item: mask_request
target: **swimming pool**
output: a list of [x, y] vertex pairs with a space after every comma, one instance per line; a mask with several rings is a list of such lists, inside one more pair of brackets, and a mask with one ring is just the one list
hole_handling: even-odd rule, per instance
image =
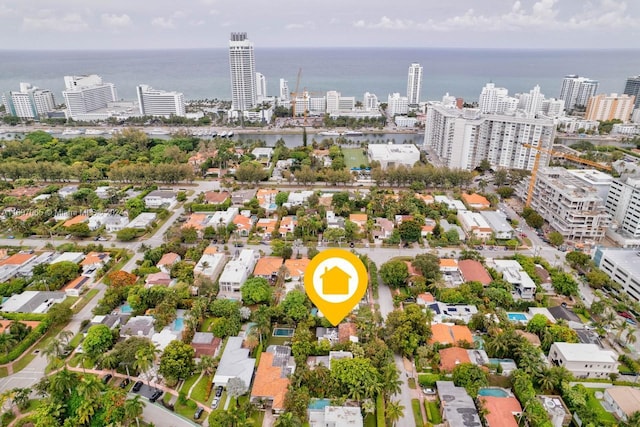
[[120, 312], [124, 314], [128, 314], [132, 312], [132, 310], [131, 306], [127, 303], [125, 304], [123, 304], [120, 308]]
[[181, 318], [176, 318], [173, 323], [173, 330], [179, 332], [183, 330], [184, 328], [184, 318], [180, 317]]
[[311, 400], [309, 404], [308, 409], [317, 410], [322, 410], [326, 407], [330, 405], [330, 400], [328, 399], [311, 399]]
[[273, 336], [280, 337], [292, 337], [294, 333], [295, 330], [292, 328], [274, 328], [273, 332]]
[[509, 392], [501, 388], [498, 388], [491, 387], [487, 388], [480, 388], [477, 395], [482, 396], [503, 397], [507, 397], [511, 394]]
[[507, 313], [509, 320], [514, 321], [520, 321], [524, 322], [528, 321], [528, 320], [527, 316], [523, 313]]

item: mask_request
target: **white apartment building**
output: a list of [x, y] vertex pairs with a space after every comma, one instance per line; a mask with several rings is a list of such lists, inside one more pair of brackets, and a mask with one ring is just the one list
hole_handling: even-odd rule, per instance
[[261, 256], [257, 251], [249, 249], [245, 249], [240, 252], [239, 256], [228, 262], [223, 271], [219, 279], [219, 285], [221, 296], [228, 298], [240, 298], [240, 288], [252, 273], [258, 260]]
[[281, 78], [279, 82], [279, 95], [280, 101], [286, 102], [290, 101], [290, 91], [288, 85], [288, 81], [282, 78]]
[[211, 252], [208, 247], [194, 268], [194, 274], [204, 276], [214, 281], [218, 278], [224, 266], [227, 259], [225, 253]]
[[569, 133], [579, 133], [589, 131], [597, 131], [599, 124], [599, 122], [591, 120], [585, 120], [584, 118], [574, 117], [558, 117], [557, 124], [560, 130]]
[[367, 111], [377, 111], [379, 107], [379, 104], [378, 99], [376, 95], [368, 92], [365, 92], [365, 93], [363, 97], [363, 108]]
[[613, 373], [618, 373], [618, 356], [615, 352], [608, 350], [604, 350], [595, 344], [557, 342], [552, 344], [549, 352], [548, 359], [551, 364], [557, 366], [563, 366], [573, 374], [577, 379], [584, 378], [606, 378]]
[[266, 78], [262, 73], [256, 72], [255, 76], [256, 82], [256, 92], [257, 102], [259, 102], [267, 97], [267, 89]]
[[231, 79], [232, 99], [232, 110], [241, 111], [249, 110], [255, 107], [257, 103], [257, 92], [254, 50], [253, 43], [247, 39], [247, 33], [231, 33], [229, 45], [229, 59]]
[[597, 195], [604, 201], [606, 200], [614, 179], [611, 175], [594, 169], [567, 169], [568, 173], [584, 183], [584, 184], [597, 190]]
[[339, 105], [341, 93], [336, 91], [328, 91], [326, 94], [326, 112], [330, 114], [340, 111]]
[[20, 82], [20, 91], [16, 92], [12, 91], [2, 95], [6, 113], [24, 119], [36, 119], [47, 114], [55, 109], [55, 101], [52, 91], [40, 89], [28, 83]]
[[65, 76], [64, 79], [66, 88], [63, 92], [63, 96], [65, 100], [67, 117], [76, 120], [92, 120], [109, 117], [107, 112], [100, 114], [96, 112], [99, 110], [106, 109], [110, 103], [117, 101], [117, 92], [114, 84], [103, 82], [102, 77], [92, 74], [93, 75], [75, 76]]
[[640, 176], [636, 175], [627, 175], [612, 180], [606, 200], [605, 204], [606, 210], [612, 217], [612, 227], [619, 232], [624, 232], [635, 238], [640, 238]]
[[467, 210], [459, 210], [457, 213], [457, 217], [460, 222], [462, 228], [471, 239], [486, 240], [491, 238], [493, 231], [491, 227], [484, 217], [478, 213]]
[[150, 86], [145, 84], [136, 86], [136, 90], [140, 114], [144, 116], [161, 116], [165, 117], [174, 116], [186, 116], [184, 97], [182, 93], [173, 91], [170, 92], [161, 90], [154, 89]]
[[608, 275], [612, 280], [621, 285], [623, 291], [635, 300], [640, 302], [640, 255], [637, 249], [625, 249], [597, 247], [594, 253], [593, 258], [595, 265]]
[[518, 99], [508, 96], [508, 91], [506, 88], [496, 87], [494, 83], [488, 83], [483, 87], [479, 99], [478, 108], [482, 114], [497, 114], [514, 113], [518, 106]]
[[529, 93], [520, 94], [518, 108], [524, 111], [528, 117], [533, 117], [542, 110], [542, 106], [544, 99], [544, 95], [540, 93], [540, 86], [536, 85]]
[[406, 96], [402, 96], [398, 93], [388, 94], [387, 111], [389, 116], [404, 115], [408, 113], [408, 99]]
[[[567, 240], [601, 240], [611, 222], [610, 215], [606, 212], [604, 200], [598, 196], [596, 188], [589, 185], [563, 168], [557, 167], [553, 168], [542, 168], [537, 172], [532, 198], [531, 207], [536, 211], [557, 231]], [[525, 182], [518, 187], [519, 196], [525, 201], [528, 190], [528, 182]]]
[[[542, 118], [528, 118], [523, 115], [484, 115], [475, 109], [466, 109], [448, 108], [437, 102], [427, 104], [424, 145], [433, 149], [443, 163], [449, 167], [470, 170], [475, 168], [486, 158], [494, 168], [510, 168], [531, 170], [534, 166], [537, 150], [523, 146], [526, 144], [534, 147], [551, 148], [555, 133], [554, 120]], [[549, 157], [544, 152], [541, 156], [541, 165], [547, 164]]]
[[548, 117], [559, 117], [564, 115], [565, 105], [564, 100], [553, 98], [548, 99], [543, 99], [541, 109], [542, 113]]
[[390, 143], [386, 144], [369, 144], [367, 150], [367, 154], [370, 160], [380, 162], [381, 168], [386, 169], [389, 167], [396, 167], [402, 165], [407, 167], [411, 167], [420, 160], [420, 153], [416, 146], [412, 144], [395, 144]]
[[407, 89], [407, 93], [408, 105], [415, 106], [419, 105], [420, 91], [421, 93], [422, 83], [423, 67], [418, 63], [412, 63], [408, 70]]
[[635, 97], [632, 95], [618, 95], [616, 92], [611, 94], [601, 94], [593, 96], [588, 99], [585, 116], [585, 120], [604, 121], [619, 119], [625, 123], [629, 123], [634, 107]]
[[566, 110], [570, 111], [575, 109], [577, 105], [585, 108], [590, 97], [594, 96], [597, 91], [599, 85], [598, 81], [576, 75], [566, 75], [563, 80], [559, 99], [564, 100]]

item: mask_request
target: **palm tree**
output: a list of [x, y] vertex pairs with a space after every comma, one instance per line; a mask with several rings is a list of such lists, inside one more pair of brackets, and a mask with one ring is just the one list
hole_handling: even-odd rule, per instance
[[52, 394], [57, 395], [62, 402], [72, 393], [73, 389], [77, 386], [78, 382], [78, 378], [77, 374], [68, 370], [66, 366], [52, 378], [51, 384], [51, 388]]
[[81, 397], [82, 395], [84, 400], [95, 400], [101, 393], [103, 389], [103, 384], [97, 377], [93, 375], [84, 376], [80, 382], [77, 387], [78, 393]]
[[631, 330], [627, 333], [626, 338], [625, 345], [633, 344], [637, 342], [637, 335], [635, 334], [636, 330], [634, 329], [629, 329]]
[[381, 386], [382, 384], [382, 389], [386, 397], [396, 394], [400, 393], [402, 384], [402, 382], [399, 377], [399, 373], [394, 363], [392, 362], [382, 367], [381, 371], [382, 377]]
[[0, 352], [8, 353], [17, 343], [16, 339], [10, 334], [5, 333], [1, 333], [3, 334], [0, 334]]
[[202, 373], [206, 376], [207, 376], [211, 375], [216, 367], [217, 367], [218, 363], [212, 356], [207, 355], [203, 355], [200, 359], [200, 361], [198, 365]]
[[398, 421], [404, 416], [404, 412], [405, 408], [399, 401], [391, 401], [387, 403], [385, 411], [385, 418], [390, 421], [392, 426], [395, 426]]
[[115, 369], [119, 366], [119, 362], [118, 358], [114, 352], [109, 352], [104, 354], [103, 354], [99, 362], [101, 368], [104, 369], [114, 370]]
[[64, 331], [60, 332], [59, 337], [60, 340], [65, 342], [66, 345], [69, 345], [70, 340], [74, 335], [74, 333], [72, 331], [68, 330], [62, 330]]
[[65, 346], [60, 339], [53, 338], [50, 342], [42, 351], [49, 363], [52, 363], [55, 359], [59, 359], [64, 352]]
[[140, 400], [140, 395], [135, 395], [135, 397], [131, 399], [126, 399], [124, 408], [125, 414], [125, 420], [127, 420], [127, 425], [129, 424], [129, 420], [135, 420], [138, 427], [143, 411], [143, 410], [146, 405], [144, 401]]
[[547, 369], [540, 372], [542, 373], [537, 377], [537, 381], [540, 388], [544, 391], [548, 392], [553, 390], [555, 386], [555, 382], [551, 375], [550, 370]]
[[79, 422], [84, 425], [88, 424], [95, 413], [96, 407], [96, 402], [91, 400], [83, 400], [76, 412], [77, 417]]
[[151, 367], [155, 358], [155, 352], [149, 347], [143, 347], [138, 350], [135, 355], [135, 360], [133, 364], [134, 369], [135, 369], [141, 373], [146, 373]]
[[294, 413], [290, 412], [286, 412], [278, 417], [275, 423], [274, 422], [274, 427], [294, 427], [302, 425], [302, 423], [298, 417]]

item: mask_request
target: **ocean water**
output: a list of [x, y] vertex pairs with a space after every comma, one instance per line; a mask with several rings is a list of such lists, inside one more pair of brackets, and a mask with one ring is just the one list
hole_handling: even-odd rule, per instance
[[[424, 67], [421, 100], [438, 100], [446, 93], [472, 101], [476, 101], [483, 85], [490, 81], [509, 89], [510, 94], [528, 91], [538, 83], [546, 97], [558, 97], [563, 76], [567, 74], [580, 74], [600, 81], [599, 93], [623, 92], [626, 77], [640, 74], [640, 50], [537, 50], [374, 48], [261, 48], [255, 40], [256, 71], [266, 75], [268, 95], [277, 95], [280, 77], [288, 80], [290, 90], [295, 91], [297, 71], [302, 68], [300, 88], [313, 92], [339, 91], [345, 96], [354, 96], [360, 101], [365, 91], [375, 93], [381, 102], [385, 102], [389, 93], [398, 92], [406, 95], [407, 70], [411, 62], [418, 62]], [[64, 88], [63, 75], [99, 73], [104, 80], [115, 84], [120, 98], [134, 100], [136, 84], [149, 84], [157, 89], [181, 91], [188, 100], [210, 98], [231, 99], [227, 49], [185, 49], [181, 50], [63, 51], [0, 51], [0, 92], [18, 89], [21, 81], [54, 91], [58, 104], [63, 102], [61, 92]]]

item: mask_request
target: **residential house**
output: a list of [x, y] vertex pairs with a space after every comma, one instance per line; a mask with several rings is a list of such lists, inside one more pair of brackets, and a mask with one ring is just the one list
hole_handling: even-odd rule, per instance
[[490, 203], [485, 197], [475, 193], [471, 194], [463, 193], [461, 197], [464, 202], [470, 207], [474, 209], [487, 209], [491, 207]]
[[226, 344], [217, 369], [213, 379], [213, 384], [217, 386], [220, 385], [225, 386], [231, 378], [240, 378], [247, 388], [250, 386], [253, 375], [255, 364], [255, 358], [249, 358], [250, 350], [242, 347], [244, 339], [238, 336], [229, 337]]
[[88, 221], [88, 225], [90, 230], [94, 231], [104, 226], [107, 232], [114, 233], [112, 232], [117, 232], [128, 226], [129, 222], [128, 218], [125, 216], [109, 213], [103, 212], [101, 213], [97, 213], [91, 216]]
[[180, 255], [176, 253], [171, 252], [163, 255], [159, 261], [155, 266], [165, 273], [169, 273], [174, 265], [181, 261]]
[[536, 396], [549, 416], [553, 427], [566, 427], [570, 425], [572, 421], [572, 415], [561, 396], [557, 395], [539, 395]]
[[257, 161], [263, 164], [268, 165], [270, 162], [273, 155], [274, 149], [269, 147], [257, 147], [250, 153], [255, 157]]
[[447, 196], [443, 195], [437, 195], [435, 196], [434, 197], [435, 201], [439, 203], [443, 203], [447, 205], [448, 209], [453, 210], [462, 211], [467, 209], [463, 202], [459, 200], [452, 199]]
[[324, 340], [328, 340], [332, 345], [338, 343], [338, 328], [334, 328], [316, 327], [316, 337], [319, 343]]
[[173, 207], [177, 202], [177, 196], [174, 191], [158, 190], [152, 191], [144, 197], [145, 206], [148, 208], [164, 208], [169, 209]]
[[68, 228], [72, 226], [73, 225], [88, 222], [89, 218], [87, 215], [77, 215], [72, 218], [67, 220], [63, 223], [63, 227]]
[[208, 227], [212, 227], [216, 229], [221, 226], [226, 227], [230, 225], [238, 214], [238, 207], [230, 207], [225, 211], [206, 212], [204, 213], [200, 212], [192, 213], [189, 218], [188, 221], [183, 224], [182, 228], [193, 228], [199, 231], [201, 231]]
[[486, 410], [484, 417], [486, 421], [486, 427], [518, 427], [519, 416], [522, 414], [522, 408], [518, 400], [512, 396], [503, 397], [489, 396], [479, 396], [479, 401], [482, 408]]
[[287, 274], [285, 279], [294, 281], [295, 282], [300, 282], [303, 280], [304, 274], [309, 264], [310, 260], [307, 258], [300, 258], [298, 259], [289, 259], [285, 260], [284, 264], [287, 269]]
[[436, 301], [427, 305], [428, 308], [434, 311], [434, 323], [441, 323], [454, 320], [461, 320], [468, 323], [473, 315], [478, 312], [477, 307], [473, 305], [457, 304], [448, 304]]
[[386, 218], [379, 217], [375, 219], [373, 232], [373, 236], [375, 241], [381, 242], [391, 237], [393, 233], [395, 227], [394, 222]]
[[436, 384], [439, 399], [441, 403], [442, 420], [450, 426], [482, 426], [480, 418], [473, 400], [468, 394], [464, 388], [455, 386], [452, 381], [437, 381]]
[[284, 411], [284, 406], [285, 396], [290, 382], [289, 377], [295, 370], [295, 362], [290, 347], [278, 345], [271, 345], [261, 355], [251, 392], [251, 402], [254, 403], [260, 402], [265, 403], [275, 413], [280, 413]]
[[403, 222], [412, 221], [413, 221], [414, 218], [413, 215], [403, 215], [399, 214], [394, 216], [394, 218], [396, 225], [400, 226]]
[[280, 222], [279, 233], [282, 238], [286, 238], [287, 234], [293, 234], [296, 227], [298, 223], [297, 216], [283, 216]]
[[253, 271], [259, 257], [259, 252], [249, 249], [243, 249], [238, 256], [227, 263], [222, 272], [219, 279], [219, 283], [220, 291], [218, 297], [240, 299], [240, 287], [246, 280]]
[[492, 278], [484, 267], [481, 262], [474, 260], [468, 259], [458, 261], [458, 268], [463, 277], [464, 282], [469, 282], [473, 281], [482, 283], [484, 287], [487, 286], [492, 282]]
[[466, 342], [470, 345], [473, 344], [473, 338], [471, 332], [467, 326], [442, 323], [431, 324], [432, 336], [429, 341], [430, 344], [438, 343], [442, 345], [452, 344], [450, 345], [458, 345], [462, 342]]
[[348, 351], [329, 351], [329, 356], [312, 356], [307, 358], [307, 364], [312, 370], [321, 365], [323, 365], [331, 370], [332, 365], [332, 361], [336, 360], [347, 359], [353, 359], [353, 353]]
[[63, 289], [67, 296], [74, 297], [79, 297], [85, 287], [89, 284], [91, 280], [89, 277], [81, 275], [69, 282]]
[[243, 190], [239, 190], [232, 192], [231, 197], [233, 205], [243, 205], [249, 202], [256, 196], [257, 190], [255, 189], [247, 189]]
[[339, 216], [336, 216], [334, 211], [328, 210], [326, 212], [326, 216], [327, 228], [340, 228], [344, 229], [344, 225], [345, 221], [343, 217]]
[[214, 246], [208, 246], [204, 251], [202, 256], [199, 260], [194, 268], [194, 274], [203, 276], [215, 281], [222, 271], [227, 259], [226, 254], [217, 252], [217, 248]]
[[609, 405], [618, 419], [626, 422], [636, 412], [640, 411], [640, 389], [628, 386], [616, 386], [614, 387], [606, 388], [604, 392], [604, 399]]
[[491, 227], [484, 217], [478, 213], [466, 210], [458, 211], [457, 217], [463, 229], [471, 239], [486, 240], [491, 238], [493, 231]]
[[458, 267], [458, 262], [456, 259], [446, 258], [441, 258], [439, 262], [439, 267], [442, 274], [444, 280], [449, 287], [461, 285], [464, 281], [462, 276]]
[[304, 190], [300, 191], [293, 191], [289, 193], [287, 202], [284, 203], [283, 206], [289, 208], [295, 206], [302, 206], [306, 204], [308, 200], [314, 193], [314, 191], [308, 190]]
[[415, 198], [422, 201], [426, 204], [428, 205], [434, 203], [435, 200], [433, 196], [429, 194], [425, 194], [415, 193]]
[[259, 206], [267, 210], [267, 211], [271, 211], [275, 210], [277, 206], [275, 202], [276, 197], [280, 190], [274, 189], [269, 189], [259, 188], [256, 194], [256, 198], [258, 199]]
[[567, 323], [572, 323], [581, 324], [582, 322], [580, 318], [574, 311], [567, 307], [561, 305], [557, 305], [559, 306], [551, 307], [547, 308], [547, 310], [554, 319], [554, 324], [558, 320], [563, 319], [567, 321]]
[[272, 234], [275, 230], [277, 225], [278, 220], [275, 218], [259, 218], [256, 224], [257, 233], [263, 235], [266, 239], [270, 239]]
[[[34, 264], [36, 257], [35, 255], [27, 253], [20, 252], [8, 257], [0, 260], [0, 282], [6, 282], [19, 275], [20, 270]], [[6, 257], [6, 251], [3, 251], [3, 252]]]
[[145, 280], [145, 287], [148, 288], [155, 286], [171, 286], [175, 284], [176, 280], [171, 278], [169, 274], [170, 273], [162, 272], [152, 273], [148, 274]]
[[120, 335], [122, 338], [126, 338], [134, 336], [141, 337], [151, 338], [155, 332], [153, 325], [154, 323], [154, 318], [151, 316], [136, 316], [130, 318], [127, 323], [122, 326], [120, 330]]
[[504, 280], [512, 284], [514, 291], [514, 296], [522, 299], [526, 299], [530, 300], [534, 298], [537, 288], [535, 283], [525, 271], [518, 261], [514, 260], [504, 260], [494, 259], [493, 264], [498, 272], [502, 273]]
[[19, 294], [14, 294], [0, 305], [2, 312], [25, 313], [47, 313], [50, 307], [65, 300], [67, 296], [65, 292], [55, 291], [25, 291]]
[[80, 264], [83, 270], [82, 274], [86, 276], [91, 276], [97, 270], [105, 266], [111, 259], [109, 253], [103, 252], [97, 252], [93, 251], [88, 253], [84, 259]]
[[604, 350], [595, 344], [556, 342], [551, 345], [548, 357], [550, 363], [556, 366], [563, 366], [573, 374], [577, 379], [584, 378], [607, 378], [611, 374], [617, 374], [619, 365], [618, 356], [614, 351], [608, 350]]
[[357, 328], [355, 324], [356, 323], [346, 322], [338, 324], [338, 342], [341, 343], [358, 342], [359, 340], [357, 334]]
[[427, 292], [418, 295], [417, 298], [416, 302], [418, 305], [425, 306], [431, 304], [435, 302], [435, 299], [431, 293]]
[[128, 224], [127, 228], [140, 229], [146, 229], [152, 226], [158, 215], [154, 212], [142, 212], [137, 216]]
[[226, 201], [230, 199], [230, 193], [226, 191], [208, 191], [204, 193], [204, 197], [205, 203], [210, 204], [215, 204], [217, 205], [225, 203]]
[[169, 344], [173, 341], [182, 339], [182, 331], [172, 329], [169, 325], [160, 331], [153, 334], [151, 340], [155, 347], [157, 349], [161, 352], [163, 352]]
[[114, 195], [116, 194], [117, 190], [116, 188], [113, 188], [109, 186], [98, 186], [95, 191], [95, 193], [97, 197], [103, 200], [105, 200], [109, 199]]
[[421, 237], [425, 238], [432, 234], [437, 224], [438, 223], [434, 220], [429, 218], [425, 218], [425, 223], [422, 227], [421, 230]]
[[64, 199], [69, 197], [76, 193], [78, 191], [79, 187], [76, 185], [71, 185], [69, 186], [65, 186], [58, 190], [58, 193], [59, 197]]
[[353, 213], [349, 215], [349, 220], [354, 223], [357, 224], [360, 230], [361, 231], [365, 230], [368, 218], [368, 214], [357, 213]]
[[61, 262], [70, 262], [78, 264], [82, 261], [85, 257], [84, 253], [80, 252], [63, 252], [56, 257], [50, 261], [50, 264]]
[[364, 423], [363, 416], [360, 407], [342, 406], [325, 406], [321, 409], [308, 408], [309, 427], [363, 427]]
[[439, 223], [439, 224], [442, 229], [444, 234], [450, 230], [454, 230], [457, 232], [459, 240], [461, 241], [465, 241], [466, 239], [466, 235], [463, 229], [459, 226], [455, 224], [450, 224], [447, 220], [441, 219]]
[[255, 268], [253, 272], [254, 276], [264, 278], [268, 280], [275, 280], [278, 274], [279, 269], [283, 264], [283, 257], [278, 257], [266, 256], [260, 258], [257, 262]]
[[213, 357], [216, 356], [221, 344], [221, 339], [214, 336], [214, 334], [209, 332], [195, 332], [194, 336], [192, 340], [191, 345], [195, 351], [195, 358], [200, 358], [205, 355]]
[[99, 315], [92, 317], [90, 325], [96, 325], [100, 324], [104, 325], [108, 327], [112, 330], [122, 324], [126, 323], [131, 316], [128, 314], [109, 314], [105, 315]]
[[249, 234], [253, 226], [254, 221], [250, 216], [246, 216], [243, 214], [237, 214], [233, 219], [233, 223], [236, 227], [236, 231], [240, 237], [248, 237]]
[[493, 234], [496, 239], [503, 240], [508, 240], [513, 239], [515, 235], [515, 231], [507, 220], [507, 216], [501, 211], [483, 211], [479, 213], [485, 220], [489, 225], [493, 231]]

